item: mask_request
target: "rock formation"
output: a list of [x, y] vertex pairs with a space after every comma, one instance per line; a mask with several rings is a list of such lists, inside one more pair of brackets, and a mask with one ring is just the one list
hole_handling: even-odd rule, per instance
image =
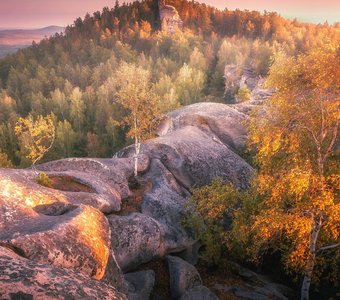
[[166, 5], [164, 1], [159, 1], [159, 9], [161, 25], [161, 30], [171, 35], [172, 34], [178, 29], [182, 29], [183, 25], [183, 21], [181, 20], [177, 10], [176, 9], [176, 8], [170, 5]]
[[124, 300], [128, 298], [111, 285], [104, 282], [95, 280], [73, 270], [57, 267], [46, 264], [40, 264], [16, 254], [11, 249], [0, 247], [0, 299], [42, 299], [46, 300], [51, 299], [101, 299]]
[[201, 286], [202, 282], [201, 278], [196, 268], [192, 265], [186, 262], [179, 257], [171, 256], [167, 256], [166, 259], [168, 263], [169, 267], [170, 279], [170, 286], [173, 298], [177, 299], [181, 297], [186, 291], [197, 286]]
[[229, 64], [224, 67], [225, 90], [225, 97], [231, 102], [236, 102], [235, 95], [240, 88], [245, 88], [249, 91], [251, 96], [249, 101], [246, 103], [242, 103], [235, 107], [245, 112], [249, 112], [249, 108], [251, 108], [255, 105], [259, 105], [263, 103], [267, 98], [273, 94], [273, 91], [265, 88], [264, 85], [264, 79], [259, 75], [255, 74], [252, 68], [246, 66], [242, 67], [238, 66], [234, 64]]
[[[243, 147], [245, 140], [245, 131], [243, 123], [247, 116], [233, 107], [214, 103], [201, 103], [182, 108], [169, 114], [160, 125], [157, 138], [145, 142], [141, 148], [141, 158], [138, 166], [140, 186], [133, 186], [131, 179], [133, 175], [133, 147], [128, 147], [118, 152], [114, 158], [105, 159], [77, 158], [64, 159], [39, 165], [37, 169], [49, 175], [70, 178], [87, 186], [86, 191], [57, 190], [36, 184], [33, 170], [0, 169], [0, 299], [27, 297], [31, 299], [50, 299], [58, 297], [68, 299], [125, 299], [128, 294], [130, 299], [148, 299], [156, 278], [152, 271], [132, 273], [139, 266], [159, 257], [173, 254], [194, 262], [197, 258], [197, 243], [180, 224], [181, 217], [185, 214], [184, 204], [190, 193], [191, 187], [208, 183], [217, 175], [243, 189], [248, 187], [254, 171], [235, 151]], [[200, 279], [181, 287], [173, 276], [173, 282], [177, 287], [176, 298], [191, 299], [201, 291], [211, 300], [215, 297], [208, 289], [200, 285]], [[186, 268], [192, 270], [195, 278], [200, 278], [194, 267], [178, 258], [170, 257], [170, 274], [181, 277]], [[134, 206], [126, 209], [132, 198]], [[136, 201], [139, 192], [141, 200]], [[186, 265], [185, 269], [177, 267]]]

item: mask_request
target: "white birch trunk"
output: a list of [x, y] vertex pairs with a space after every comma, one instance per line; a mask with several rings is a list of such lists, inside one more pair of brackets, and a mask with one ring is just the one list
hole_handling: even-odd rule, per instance
[[137, 142], [135, 142], [135, 147], [134, 164], [134, 176], [137, 177], [138, 173], [138, 157], [140, 152], [140, 148], [141, 144], [138, 142], [138, 138], [137, 137]]
[[318, 216], [314, 221], [313, 227], [312, 231], [310, 235], [309, 248], [309, 252], [307, 260], [306, 269], [304, 274], [303, 285], [302, 283], [301, 294], [301, 300], [309, 300], [309, 291], [313, 272], [315, 263], [316, 249], [316, 245], [318, 237], [322, 224], [322, 217]]
[[135, 141], [134, 145], [135, 147], [134, 164], [134, 176], [137, 177], [138, 173], [138, 158], [140, 151], [140, 146], [141, 146], [137, 132], [137, 119], [136, 112], [134, 112], [134, 123], [135, 135], [134, 133]]

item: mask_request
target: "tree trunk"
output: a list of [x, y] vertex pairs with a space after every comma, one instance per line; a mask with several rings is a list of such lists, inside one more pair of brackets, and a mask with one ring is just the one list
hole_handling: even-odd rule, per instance
[[135, 140], [135, 147], [134, 164], [134, 174], [135, 178], [137, 177], [138, 173], [138, 158], [140, 150], [140, 142], [139, 137], [137, 133], [137, 125], [138, 127], [137, 120], [137, 116], [135, 111], [134, 114], [134, 124], [135, 136], [134, 134]]
[[38, 173], [36, 169], [35, 164], [32, 165], [33, 172], [34, 170], [35, 175], [38, 175]]
[[322, 224], [322, 218], [321, 216], [317, 216], [314, 220], [312, 231], [310, 235], [309, 247], [309, 251], [306, 266], [306, 270], [305, 270], [303, 282], [301, 290], [301, 300], [309, 300], [309, 290], [315, 263], [316, 249], [316, 245], [318, 237]]
[[140, 148], [141, 144], [138, 141], [138, 139], [136, 139], [137, 141], [135, 143], [135, 147], [134, 164], [134, 176], [137, 177], [138, 173], [138, 157], [140, 152]]

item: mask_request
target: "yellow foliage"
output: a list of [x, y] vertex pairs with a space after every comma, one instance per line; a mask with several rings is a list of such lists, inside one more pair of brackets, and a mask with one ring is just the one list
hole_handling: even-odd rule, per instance
[[339, 52], [334, 47], [326, 45], [296, 58], [287, 58], [280, 52], [271, 68], [267, 84], [277, 90], [264, 108], [254, 112], [251, 118], [249, 130], [249, 146], [258, 149], [256, 160], [260, 168], [258, 179], [258, 190], [264, 199], [263, 205], [252, 227], [254, 235], [251, 252], [255, 255], [270, 249], [279, 249], [285, 253], [284, 258], [287, 267], [301, 272], [310, 277], [313, 270], [315, 255], [319, 249], [333, 243], [339, 243], [340, 226], [339, 197], [339, 168], [334, 167], [337, 157], [334, 149], [339, 137], [338, 132], [340, 113], [339, 106], [340, 76], [339, 78], [340, 61]]
[[32, 115], [30, 115], [26, 118], [19, 118], [16, 124], [15, 129], [15, 133], [18, 137], [20, 144], [26, 151], [26, 156], [32, 163], [33, 168], [38, 161], [42, 159], [45, 154], [49, 151], [53, 144], [55, 136], [54, 116], [53, 113], [45, 117], [39, 115], [35, 121]]
[[8, 158], [7, 154], [0, 151], [0, 167], [3, 168], [11, 168], [13, 166], [11, 162]]
[[128, 137], [138, 139], [138, 141], [144, 140], [151, 137], [159, 112], [158, 109], [158, 99], [152, 90], [150, 83], [150, 72], [133, 64], [123, 63], [117, 71], [116, 74], [115, 82], [117, 86], [117, 94], [116, 92], [117, 99], [121, 105], [131, 113], [126, 117], [124, 121], [130, 128], [128, 133]]

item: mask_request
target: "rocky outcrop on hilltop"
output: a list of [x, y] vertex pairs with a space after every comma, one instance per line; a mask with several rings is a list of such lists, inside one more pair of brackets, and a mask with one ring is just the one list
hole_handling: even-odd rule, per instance
[[256, 75], [252, 68], [246, 66], [242, 67], [234, 64], [229, 64], [224, 67], [225, 91], [225, 96], [230, 102], [235, 103], [239, 102], [236, 95], [240, 88], [245, 88], [250, 94], [250, 99], [243, 103], [237, 104], [233, 107], [241, 112], [248, 114], [254, 106], [260, 105], [273, 94], [273, 90], [264, 87], [264, 79], [261, 75]]
[[[43, 164], [36, 168], [52, 177], [64, 178], [66, 183], [72, 179], [87, 188], [78, 191], [45, 187], [35, 183], [35, 173], [31, 169], [22, 170], [0, 169], [0, 298], [27, 297], [31, 299], [52, 299], [56, 298], [73, 299], [125, 299], [125, 294], [130, 299], [148, 299], [152, 293], [153, 286], [157, 278], [152, 270], [135, 271], [139, 267], [155, 259], [169, 254], [182, 257], [188, 261], [172, 256], [168, 256], [174, 298], [192, 299], [202, 292], [206, 299], [215, 299], [213, 294], [203, 285], [197, 270], [188, 262], [196, 262], [199, 245], [181, 224], [181, 217], [186, 213], [184, 205], [192, 187], [209, 183], [214, 177], [221, 177], [242, 189], [248, 188], [254, 171], [235, 151], [245, 143], [245, 132], [243, 122], [246, 118], [245, 114], [230, 106], [212, 103], [201, 103], [178, 109], [163, 120], [159, 128], [158, 137], [143, 143], [138, 168], [138, 183], [133, 180], [133, 147], [128, 147], [118, 152], [114, 158], [105, 159], [75, 158], [64, 159]], [[182, 278], [186, 278], [187, 284], [183, 285]]]
[[174, 6], [168, 5], [165, 4], [164, 1], [159, 1], [159, 10], [161, 25], [161, 30], [171, 35], [171, 34], [175, 33], [176, 30], [181, 29], [182, 29], [183, 25], [183, 22], [180, 17], [178, 13], [178, 12]]

